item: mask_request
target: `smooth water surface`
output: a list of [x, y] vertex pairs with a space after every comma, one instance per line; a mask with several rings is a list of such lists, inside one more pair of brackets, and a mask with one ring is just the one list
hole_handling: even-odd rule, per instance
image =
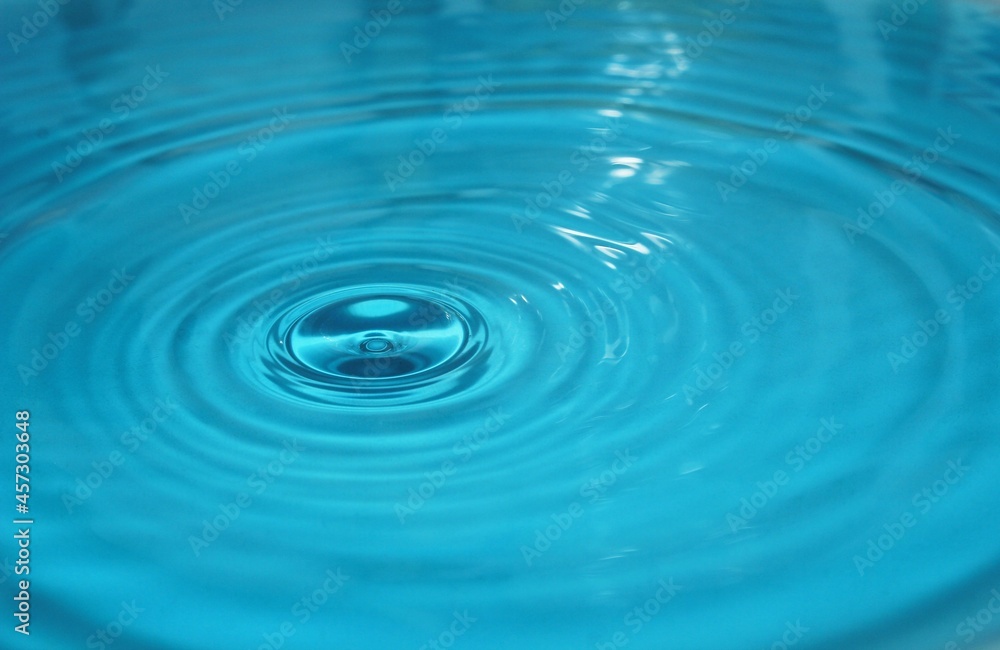
[[[39, 3], [6, 1], [0, 14], [7, 49], [0, 54], [0, 274], [4, 284], [1, 417], [12, 434], [2, 456], [14, 472], [14, 413], [32, 412], [32, 636], [21, 638], [8, 612], [2, 647], [66, 648], [639, 649], [851, 648], [908, 650], [1000, 647], [1000, 280], [1000, 16], [995, 3], [974, 0], [785, 2], [394, 0], [390, 2], [72, 0], [31, 30]], [[14, 596], [14, 524], [5, 533], [4, 593]]]

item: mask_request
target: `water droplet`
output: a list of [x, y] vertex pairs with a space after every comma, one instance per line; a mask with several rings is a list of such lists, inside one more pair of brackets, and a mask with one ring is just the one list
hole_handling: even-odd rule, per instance
[[400, 378], [424, 373], [442, 366], [461, 353], [469, 338], [468, 324], [459, 311], [437, 295], [403, 289], [396, 293], [381, 289], [358, 289], [336, 293], [310, 301], [283, 338], [288, 341], [289, 353], [302, 369], [330, 377], [365, 382]]
[[362, 342], [361, 347], [362, 351], [370, 353], [381, 353], [390, 352], [394, 350], [392, 342], [385, 338], [375, 337], [366, 340]]

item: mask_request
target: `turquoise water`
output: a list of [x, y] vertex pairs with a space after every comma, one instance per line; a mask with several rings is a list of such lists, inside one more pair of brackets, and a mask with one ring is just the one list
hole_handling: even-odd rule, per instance
[[[1000, 647], [1000, 336], [1000, 221], [1000, 14], [988, 1], [771, 2], [339, 1], [4, 2], [0, 62], [0, 275], [3, 279], [0, 421], [6, 422], [5, 467], [16, 473], [16, 444], [30, 444], [30, 502], [8, 482], [7, 514], [33, 523], [3, 525], [4, 648], [367, 649], [986, 649]], [[30, 639], [15, 631], [20, 579], [29, 579]], [[17, 574], [18, 530], [30, 529], [30, 575]]]

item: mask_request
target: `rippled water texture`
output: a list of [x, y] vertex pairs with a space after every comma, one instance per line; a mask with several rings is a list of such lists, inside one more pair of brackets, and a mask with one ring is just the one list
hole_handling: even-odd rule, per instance
[[[634, 649], [859, 648], [913, 650], [1000, 647], [1000, 422], [998, 310], [1000, 306], [1000, 18], [996, 4], [976, 1], [820, 2], [383, 1], [69, 1], [49, 20], [35, 2], [4, 2], [0, 70], [0, 252], [4, 461], [13, 473], [14, 412], [30, 409], [32, 438], [32, 637], [21, 639], [8, 612], [3, 647], [77, 648]], [[8, 525], [3, 589], [13, 597], [14, 527]]]

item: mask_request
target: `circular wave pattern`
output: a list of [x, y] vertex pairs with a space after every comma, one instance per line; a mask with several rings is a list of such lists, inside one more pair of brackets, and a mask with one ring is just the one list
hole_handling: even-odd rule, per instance
[[[66, 14], [62, 50], [37, 48], [4, 63], [7, 150], [2, 159], [4, 276], [38, 296], [1, 307], [14, 343], [5, 354], [5, 394], [24, 396], [37, 422], [61, 442], [49, 465], [52, 538], [79, 542], [54, 558], [49, 575], [78, 577], [95, 555], [112, 567], [93, 597], [42, 576], [35, 587], [66, 622], [45, 632], [54, 646], [76, 645], [132, 595], [137, 570], [159, 585], [130, 635], [136, 647], [274, 647], [283, 623], [296, 620], [287, 647], [323, 647], [335, 630], [347, 648], [421, 647], [447, 633], [468, 647], [701, 647], [782, 647], [793, 636], [812, 647], [918, 648], [962, 638], [954, 625], [983, 608], [1000, 574], [991, 494], [997, 486], [996, 308], [1000, 169], [989, 147], [997, 133], [996, 19], [972, 1], [922, 9], [888, 39], [870, 27], [892, 4], [676, 4], [576, 5], [446, 3], [448, 10], [412, 6], [392, 17], [304, 2], [289, 16], [245, 4], [205, 23], [150, 3], [105, 3], [87, 20]], [[220, 606], [233, 628], [192, 641], [172, 626], [175, 608], [205, 630]], [[1000, 635], [985, 627], [968, 646], [985, 648]], [[74, 99], [62, 118], [36, 109]]]

